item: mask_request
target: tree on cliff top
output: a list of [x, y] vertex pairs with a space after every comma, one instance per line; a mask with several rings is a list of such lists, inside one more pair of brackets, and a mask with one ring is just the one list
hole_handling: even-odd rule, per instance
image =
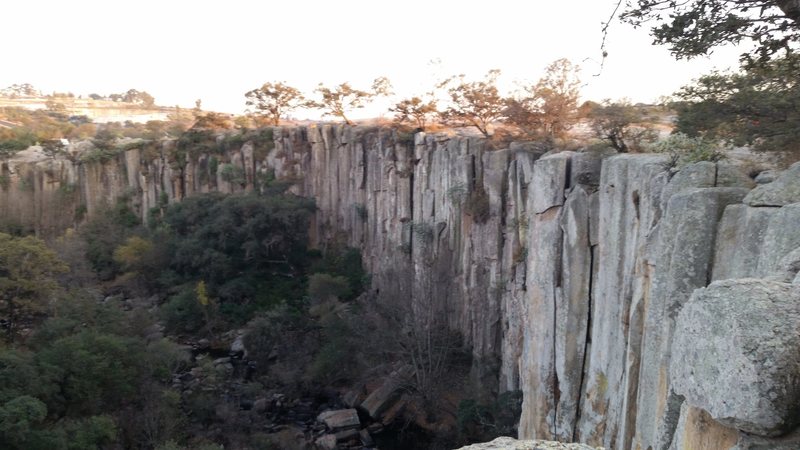
[[437, 107], [436, 100], [430, 98], [424, 99], [418, 96], [413, 97], [401, 100], [388, 110], [395, 113], [395, 122], [401, 124], [412, 123], [419, 129], [424, 130], [428, 122], [433, 115], [437, 113]]
[[305, 104], [305, 99], [301, 92], [297, 89], [280, 82], [273, 83], [269, 82], [264, 84], [259, 88], [251, 90], [245, 93], [246, 101], [246, 105], [254, 107], [257, 115], [262, 117], [271, 125], [277, 126], [282, 115]]
[[391, 85], [389, 81], [386, 77], [379, 77], [373, 81], [372, 88], [368, 91], [356, 89], [352, 87], [346, 82], [332, 88], [326, 87], [321, 82], [315, 92], [319, 94], [321, 98], [319, 101], [308, 101], [305, 106], [321, 109], [324, 111], [323, 115], [338, 117], [345, 121], [348, 124], [353, 124], [346, 115], [350, 110], [363, 108], [378, 96], [386, 96], [391, 94]]
[[503, 117], [505, 106], [504, 100], [497, 88], [497, 79], [500, 74], [500, 70], [495, 69], [489, 71], [483, 80], [468, 82], [463, 74], [456, 76], [450, 77], [439, 83], [438, 87], [446, 89], [450, 102], [447, 108], [440, 113], [441, 121], [456, 126], [475, 126], [484, 136], [489, 137], [489, 125]]
[[545, 75], [535, 84], [523, 88], [521, 93], [506, 101], [505, 117], [507, 122], [517, 127], [530, 136], [543, 137], [550, 140], [564, 137], [566, 132], [578, 121], [578, 104], [580, 81], [578, 76], [579, 68], [568, 60], [562, 58], [551, 63], [545, 70]]
[[769, 150], [797, 150], [800, 139], [800, 82], [796, 76], [800, 71], [800, 55], [794, 55], [757, 66], [748, 66], [743, 72], [730, 74], [716, 72], [703, 76], [693, 84], [682, 88], [676, 95], [681, 100], [673, 105], [678, 113], [676, 130], [691, 136], [702, 136], [712, 139], [722, 139], [736, 145], [754, 145], [756, 149]]
[[677, 58], [689, 58], [709, 54], [713, 48], [725, 44], [737, 44], [751, 40], [756, 46], [751, 52], [741, 55], [748, 63], [763, 63], [775, 56], [796, 52], [800, 39], [800, 0], [638, 0], [633, 4], [628, 1], [620, 19], [637, 27], [652, 22], [651, 32], [655, 44], [666, 44]]

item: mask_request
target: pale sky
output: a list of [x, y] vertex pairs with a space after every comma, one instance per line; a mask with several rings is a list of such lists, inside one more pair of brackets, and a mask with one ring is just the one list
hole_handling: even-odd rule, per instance
[[[244, 93], [268, 81], [282, 81], [310, 93], [320, 81], [330, 85], [348, 81], [355, 87], [368, 88], [374, 78], [387, 75], [401, 96], [425, 92], [444, 76], [463, 73], [476, 78], [495, 68], [502, 70], [501, 85], [510, 88], [514, 81], [537, 80], [549, 63], [563, 56], [582, 66], [582, 99], [629, 98], [635, 102], [653, 102], [713, 68], [735, 67], [740, 50], [730, 48], [720, 50], [711, 58], [675, 62], [665, 47], [653, 47], [647, 31], [614, 21], [606, 43], [609, 56], [599, 77], [601, 22], [606, 21], [614, 8], [614, 0], [574, 0], [570, 1], [504, 0], [481, 1], [419, 0], [388, 1], [330, 0], [255, 1], [121, 0], [9, 0], [0, 7], [0, 87], [27, 82], [47, 93], [52, 91], [109, 94], [134, 88], [151, 92], [159, 105], [193, 107], [195, 99], [202, 99], [204, 109], [236, 113], [244, 111]], [[375, 115], [373, 110], [360, 114]]]

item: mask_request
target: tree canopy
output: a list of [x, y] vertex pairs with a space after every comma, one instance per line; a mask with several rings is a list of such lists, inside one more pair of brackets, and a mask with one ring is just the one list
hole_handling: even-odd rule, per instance
[[489, 125], [503, 117], [504, 111], [504, 101], [497, 88], [497, 79], [501, 71], [496, 69], [488, 72], [482, 80], [468, 82], [463, 74], [446, 79], [437, 86], [441, 88], [445, 88], [450, 99], [449, 105], [441, 112], [440, 116], [445, 122], [461, 126], [465, 125], [474, 126], [485, 136], [489, 136]]
[[59, 288], [54, 276], [59, 273], [65, 272], [67, 267], [43, 241], [32, 236], [16, 237], [0, 232], [0, 302], [7, 324], [7, 335], [13, 339], [19, 320], [25, 315], [41, 312], [45, 310], [54, 292]]
[[296, 88], [289, 86], [282, 82], [269, 82], [264, 84], [259, 88], [251, 90], [245, 93], [246, 101], [246, 105], [254, 107], [256, 114], [265, 118], [268, 124], [277, 126], [282, 115], [289, 111], [304, 105], [305, 99], [301, 92]]
[[679, 100], [673, 106], [678, 112], [676, 131], [692, 136], [703, 136], [713, 139], [722, 139], [737, 145], [753, 145], [759, 150], [796, 150], [800, 135], [800, 87], [797, 76], [800, 71], [800, 56], [795, 55], [772, 61], [764, 65], [747, 67], [742, 72], [734, 73], [714, 72], [702, 77], [676, 94]]
[[637, 26], [652, 24], [651, 33], [656, 44], [666, 44], [677, 58], [689, 58], [709, 54], [715, 47], [725, 44], [738, 44], [749, 41], [755, 44], [752, 51], [742, 56], [749, 63], [758, 62], [763, 63], [773, 57], [794, 52], [800, 39], [800, 0], [638, 0], [626, 4], [626, 8], [620, 16], [622, 20]]
[[321, 82], [315, 92], [320, 95], [320, 100], [316, 101], [310, 101], [306, 105], [310, 107], [322, 109], [325, 112], [322, 114], [341, 118], [348, 124], [352, 124], [347, 115], [351, 110], [363, 108], [377, 97], [382, 96], [389, 95], [391, 90], [391, 85], [389, 81], [386, 77], [379, 77], [374, 80], [370, 90], [362, 90], [353, 88], [350, 84], [346, 82], [332, 88], [324, 86]]

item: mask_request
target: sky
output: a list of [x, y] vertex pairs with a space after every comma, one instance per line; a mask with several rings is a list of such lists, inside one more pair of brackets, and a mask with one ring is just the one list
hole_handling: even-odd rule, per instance
[[[401, 1], [319, 0], [254, 1], [122, 0], [29, 0], [5, 2], [0, 10], [0, 88], [16, 83], [30, 83], [44, 92], [72, 92], [78, 95], [118, 93], [133, 88], [151, 93], [159, 105], [190, 107], [201, 98], [203, 109], [233, 113], [244, 112], [244, 93], [269, 81], [283, 81], [310, 94], [320, 81], [331, 86], [346, 81], [358, 88], [368, 88], [375, 77], [388, 76], [400, 97], [426, 92], [441, 78], [462, 73], [478, 79], [491, 69], [501, 69], [500, 87], [510, 91], [518, 82], [536, 82], [548, 64], [565, 57], [582, 67], [582, 100], [625, 99], [649, 104], [714, 68], [736, 67], [739, 51], [734, 48], [718, 49], [712, 57], [677, 62], [665, 47], [653, 46], [647, 29], [635, 29], [618, 21], [611, 22], [606, 45], [608, 56], [601, 71], [601, 24], [611, 16], [616, 0], [542, 0], [405, 0]], [[380, 116], [384, 105], [377, 105], [352, 116]], [[298, 114], [313, 117], [312, 111]]]

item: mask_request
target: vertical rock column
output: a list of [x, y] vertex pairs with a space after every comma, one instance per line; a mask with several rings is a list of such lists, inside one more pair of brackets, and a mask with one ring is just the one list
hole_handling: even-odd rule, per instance
[[526, 289], [526, 309], [520, 377], [524, 401], [519, 433], [521, 438], [553, 439], [571, 442], [574, 437], [583, 377], [591, 299], [590, 291], [593, 270], [590, 226], [593, 206], [592, 198], [600, 167], [599, 160], [591, 155], [565, 152], [542, 158], [534, 163], [532, 179], [528, 187], [530, 201]]

